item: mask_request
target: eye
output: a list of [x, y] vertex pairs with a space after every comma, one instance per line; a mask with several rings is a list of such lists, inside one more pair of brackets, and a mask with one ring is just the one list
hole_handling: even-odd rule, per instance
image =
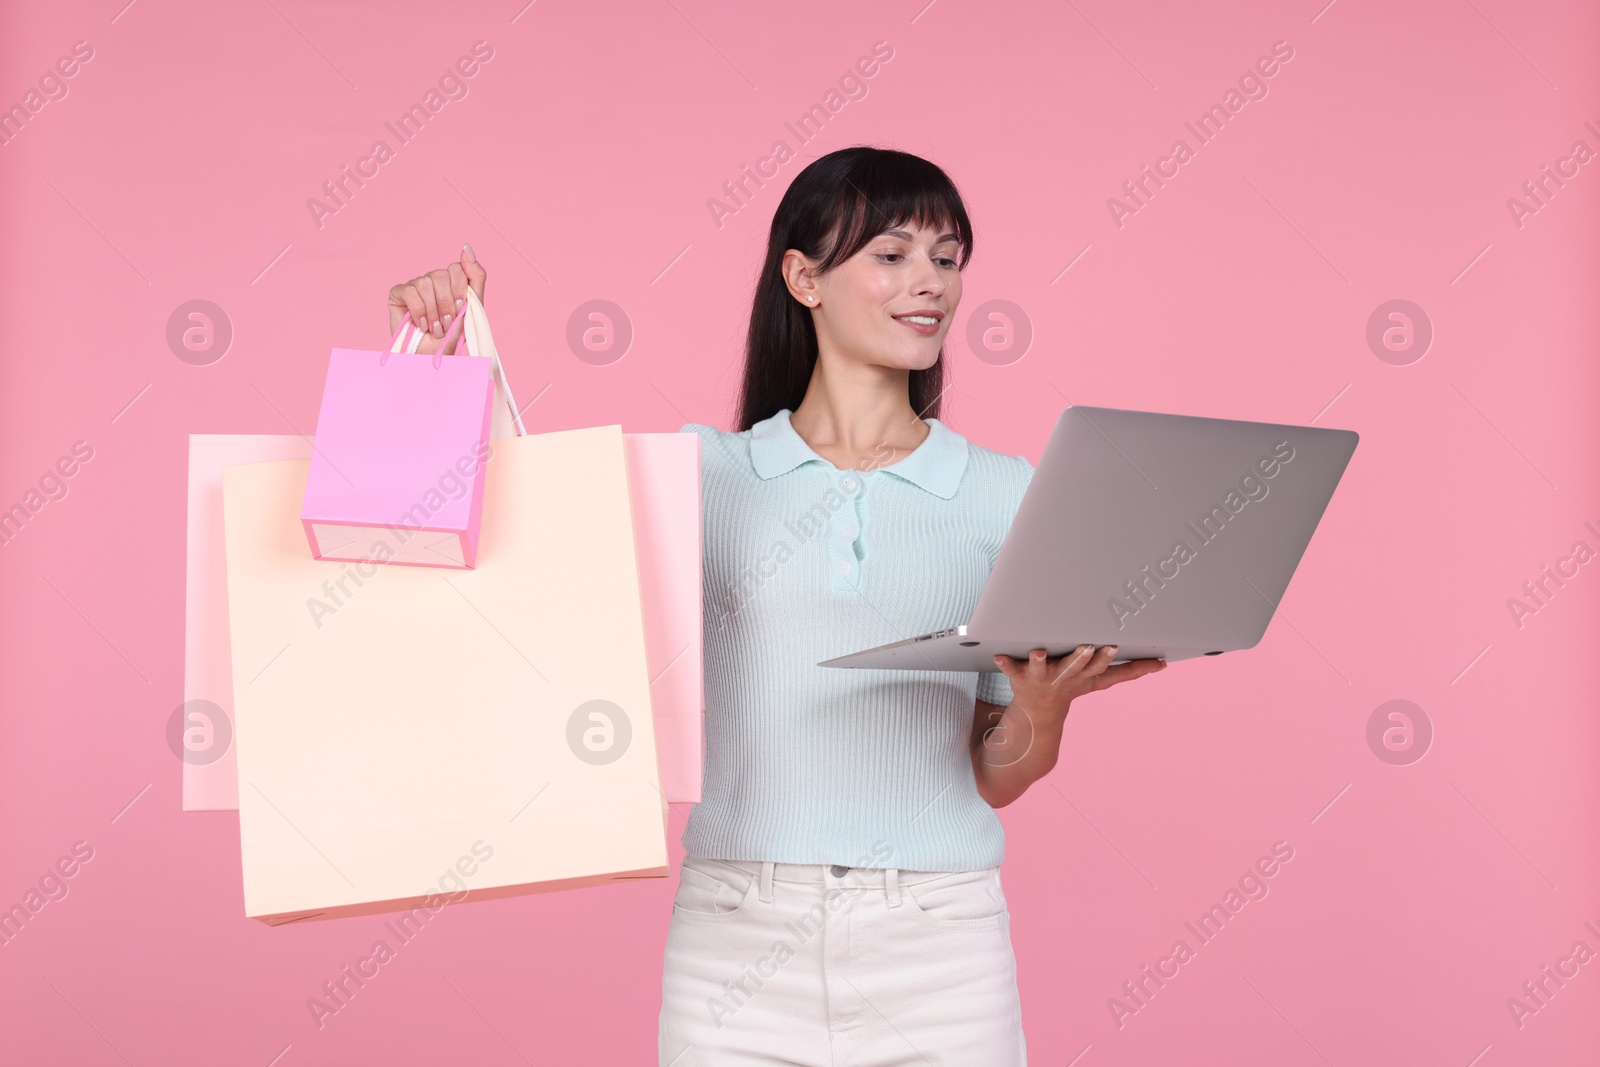
[[881, 260], [890, 260], [903, 258], [900, 253], [879, 253], [875, 255]]

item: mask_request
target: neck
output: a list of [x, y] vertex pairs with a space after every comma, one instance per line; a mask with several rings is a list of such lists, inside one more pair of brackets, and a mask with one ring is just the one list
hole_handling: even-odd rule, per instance
[[912, 451], [930, 431], [909, 402], [909, 371], [837, 362], [818, 358], [803, 401], [791, 415], [791, 425], [817, 454], [836, 460], [842, 456], [848, 460], [880, 452], [886, 446], [899, 452]]

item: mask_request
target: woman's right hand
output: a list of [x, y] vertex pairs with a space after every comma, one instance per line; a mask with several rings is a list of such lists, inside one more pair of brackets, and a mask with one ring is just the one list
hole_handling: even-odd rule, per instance
[[[406, 316], [425, 333], [417, 351], [427, 355], [435, 352], [465, 303], [468, 286], [483, 300], [486, 281], [486, 270], [478, 262], [470, 245], [464, 245], [459, 261], [393, 286], [389, 292], [388, 302], [390, 333], [397, 331]], [[455, 348], [461, 335], [459, 331], [450, 344], [451, 351]]]

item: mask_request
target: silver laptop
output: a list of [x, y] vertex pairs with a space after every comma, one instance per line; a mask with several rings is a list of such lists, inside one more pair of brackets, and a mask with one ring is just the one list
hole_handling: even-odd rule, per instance
[[1115, 662], [1158, 657], [1173, 661], [1251, 648], [1260, 641], [1357, 445], [1358, 433], [1348, 430], [1221, 419], [1074, 405], [1061, 413], [969, 622], [821, 662], [826, 667], [993, 672], [996, 653], [1024, 659], [1036, 647], [1058, 657], [1084, 643], [1119, 646]]

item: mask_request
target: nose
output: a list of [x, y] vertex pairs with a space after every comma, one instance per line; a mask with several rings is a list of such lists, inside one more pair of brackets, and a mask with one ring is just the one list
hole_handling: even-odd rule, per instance
[[922, 257], [919, 261], [919, 268], [912, 280], [912, 293], [919, 295], [926, 294], [935, 296], [942, 295], [947, 286], [945, 279], [930, 258]]

